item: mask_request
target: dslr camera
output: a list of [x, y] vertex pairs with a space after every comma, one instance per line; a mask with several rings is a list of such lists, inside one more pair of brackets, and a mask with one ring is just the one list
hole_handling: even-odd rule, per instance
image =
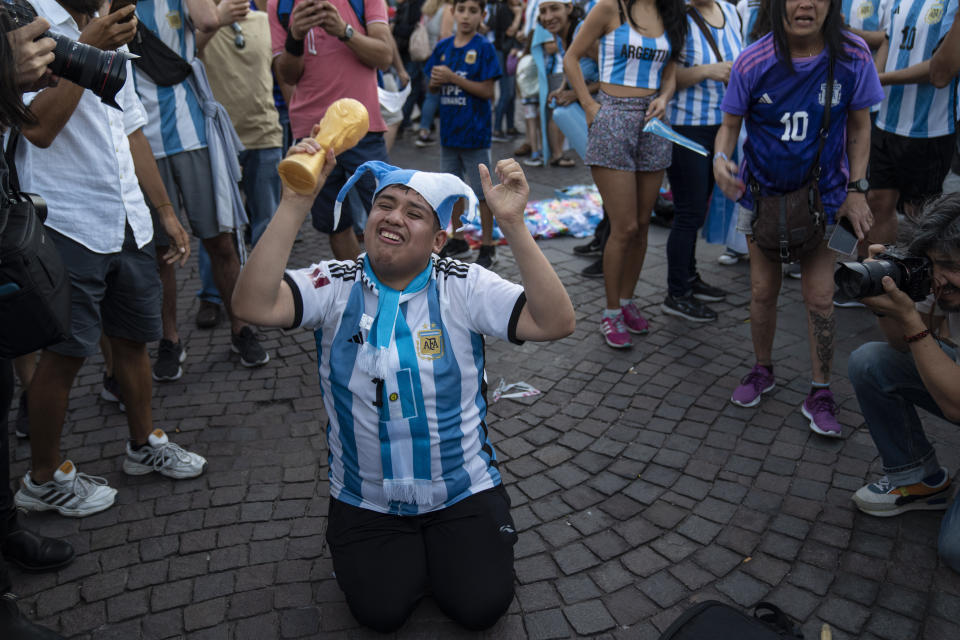
[[881, 281], [884, 276], [890, 276], [899, 289], [904, 292], [914, 301], [920, 301], [926, 298], [932, 290], [932, 263], [926, 256], [907, 253], [888, 247], [886, 251], [877, 255], [873, 260], [862, 262], [842, 262], [834, 275], [835, 282], [841, 295], [852, 300], [885, 294]]
[[[103, 103], [120, 110], [115, 98], [117, 93], [123, 86], [126, 80], [126, 61], [135, 57], [127, 53], [119, 51], [104, 51], [48, 31], [41, 36], [55, 39], [54, 60], [49, 66], [53, 73], [82, 87], [91, 91], [100, 98]], [[6, 29], [12, 30], [30, 24], [37, 16], [36, 10], [25, 0], [1, 0], [0, 5], [0, 13], [6, 13], [10, 20], [0, 20], [0, 24]]]

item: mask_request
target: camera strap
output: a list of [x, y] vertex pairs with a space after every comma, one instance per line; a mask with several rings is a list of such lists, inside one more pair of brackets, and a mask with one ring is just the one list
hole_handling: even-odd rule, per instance
[[819, 180], [821, 173], [820, 159], [828, 135], [831, 112], [833, 101], [834, 72], [835, 62], [831, 54], [829, 60], [827, 77], [827, 81], [825, 85], [825, 94], [824, 98], [825, 112], [821, 128], [818, 134], [819, 138], [817, 152], [812, 165], [807, 174], [807, 180], [814, 179]]

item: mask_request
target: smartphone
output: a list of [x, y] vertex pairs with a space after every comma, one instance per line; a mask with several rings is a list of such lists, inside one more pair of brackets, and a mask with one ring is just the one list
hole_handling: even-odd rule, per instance
[[[136, 4], [137, 0], [112, 0], [111, 3], [109, 13], [113, 13], [127, 6]], [[119, 22], [126, 22], [130, 20], [130, 17], [129, 17]]]
[[831, 235], [828, 242], [828, 248], [844, 255], [852, 256], [857, 248], [858, 239], [853, 231], [852, 225], [849, 219], [845, 217], [840, 217], [837, 222]]

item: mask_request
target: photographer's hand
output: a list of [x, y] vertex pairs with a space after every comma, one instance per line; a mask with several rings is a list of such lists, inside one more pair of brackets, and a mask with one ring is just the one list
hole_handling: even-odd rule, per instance
[[43, 18], [37, 17], [30, 24], [6, 33], [14, 56], [15, 82], [21, 91], [36, 91], [49, 85], [54, 76], [47, 66], [54, 61], [53, 49], [56, 45], [55, 41], [50, 37], [39, 38], [50, 26], [49, 22]]
[[83, 28], [78, 41], [98, 48], [102, 50], [113, 50], [130, 42], [136, 34], [137, 19], [134, 14], [135, 5], [130, 5], [113, 12], [90, 20]]
[[[924, 325], [921, 317], [915, 306], [915, 302], [904, 292], [898, 288], [893, 279], [888, 276], [884, 276], [881, 282], [886, 294], [862, 298], [862, 303], [875, 312], [891, 318], [901, 326], [903, 335], [912, 334], [923, 329]], [[917, 329], [911, 333], [910, 329]]]

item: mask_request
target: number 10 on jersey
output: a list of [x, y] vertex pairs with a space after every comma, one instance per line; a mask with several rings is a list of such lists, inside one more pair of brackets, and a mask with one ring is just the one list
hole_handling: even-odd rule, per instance
[[780, 139], [785, 142], [794, 141], [802, 141], [806, 138], [808, 129], [808, 114], [807, 111], [785, 112], [779, 121], [784, 125], [785, 129]]

